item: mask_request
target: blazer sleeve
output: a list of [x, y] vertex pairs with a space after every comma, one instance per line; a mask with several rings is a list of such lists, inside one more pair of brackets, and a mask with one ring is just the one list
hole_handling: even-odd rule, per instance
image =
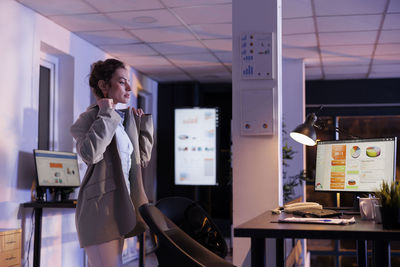
[[150, 114], [146, 114], [141, 116], [140, 120], [139, 133], [139, 144], [140, 152], [141, 166], [146, 168], [151, 158], [151, 154], [154, 140], [153, 135], [153, 131], [154, 131], [152, 115]]
[[103, 154], [108, 146], [111, 142], [121, 118], [112, 108], [98, 109], [97, 116], [93, 114], [97, 110], [86, 112], [81, 114], [75, 123], [71, 126], [70, 130], [73, 137], [76, 141], [76, 148], [83, 161], [88, 164], [94, 164], [103, 159]]

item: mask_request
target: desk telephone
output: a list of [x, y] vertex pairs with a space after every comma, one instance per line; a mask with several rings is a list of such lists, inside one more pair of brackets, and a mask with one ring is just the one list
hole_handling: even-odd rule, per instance
[[293, 211], [298, 211], [312, 208], [315, 209], [320, 209], [324, 208], [319, 204], [315, 202], [298, 202], [300, 203], [296, 203], [285, 205], [284, 207], [284, 211], [288, 213], [295, 212]]

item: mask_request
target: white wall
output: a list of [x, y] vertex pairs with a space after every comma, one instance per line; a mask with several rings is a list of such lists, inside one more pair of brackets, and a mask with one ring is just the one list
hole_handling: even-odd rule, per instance
[[[28, 253], [27, 249], [32, 231], [31, 210], [20, 208], [20, 203], [27, 202], [31, 200], [30, 189], [34, 174], [32, 150], [37, 147], [38, 103], [38, 81], [41, 50], [57, 57], [61, 61], [60, 68], [63, 74], [60, 78], [59, 99], [57, 104], [60, 112], [58, 117], [59, 133], [58, 137], [60, 149], [72, 151], [73, 147], [72, 138], [69, 134], [69, 126], [90, 103], [90, 92], [87, 77], [91, 63], [107, 56], [104, 52], [86, 42], [73, 34], [13, 0], [1, 0], [0, 5], [0, 47], [2, 53], [0, 69], [1, 91], [0, 106], [3, 110], [0, 123], [0, 228], [23, 228], [23, 245], [25, 249], [23, 256], [23, 264], [29, 252], [29, 261], [31, 266], [33, 251], [33, 238]], [[45, 209], [43, 213], [41, 267], [74, 266], [83, 266], [83, 251], [79, 246], [75, 228], [74, 210], [50, 209]], [[141, 77], [132, 71], [134, 78], [140, 80], [145, 80], [148, 87], [142, 87], [157, 95], [157, 84], [151, 80]]]
[[[304, 122], [305, 116], [305, 73], [304, 64], [302, 59], [284, 59], [282, 62], [282, 108], [284, 129], [287, 133], [282, 136], [283, 144], [288, 143], [286, 144], [296, 152], [293, 159], [286, 162], [290, 165], [283, 168], [287, 173], [286, 177], [297, 175], [305, 168], [304, 164], [305, 160], [305, 154], [304, 146], [290, 138], [289, 134], [295, 127]], [[303, 195], [303, 187], [299, 186], [295, 191], [294, 197], [298, 197]]]
[[[275, 208], [282, 202], [281, 167], [281, 136], [282, 106], [281, 100], [282, 94], [281, 67], [281, 0], [271, 0], [233, 0], [233, 67], [232, 71], [233, 83], [232, 137], [233, 149], [233, 228], [268, 210]], [[241, 64], [240, 34], [249, 32], [260, 33], [272, 32], [276, 50], [271, 62], [265, 62], [265, 64], [273, 64], [275, 75], [274, 80], [247, 80], [241, 79], [240, 62]], [[250, 89], [265, 89], [274, 87], [273, 122], [274, 131], [273, 135], [253, 136], [241, 136], [241, 92]], [[233, 263], [238, 266], [250, 266], [250, 238], [234, 238], [233, 245]], [[272, 242], [267, 241], [267, 260], [269, 264], [274, 264], [274, 247]]]

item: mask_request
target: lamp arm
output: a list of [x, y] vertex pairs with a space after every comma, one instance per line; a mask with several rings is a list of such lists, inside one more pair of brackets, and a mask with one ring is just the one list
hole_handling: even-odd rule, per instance
[[363, 138], [359, 136], [355, 136], [349, 133], [349, 132], [339, 128], [340, 127], [335, 126], [335, 131], [339, 133], [340, 134], [342, 134], [352, 139], [358, 139]]

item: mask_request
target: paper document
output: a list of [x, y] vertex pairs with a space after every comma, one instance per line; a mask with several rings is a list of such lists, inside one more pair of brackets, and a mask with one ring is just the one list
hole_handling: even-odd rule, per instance
[[355, 221], [354, 217], [353, 217], [349, 219], [341, 219], [321, 218], [305, 218], [293, 217], [289, 217], [287, 218], [278, 220], [278, 222], [289, 223], [304, 223], [323, 224], [339, 224], [337, 225], [350, 224], [355, 223]]

